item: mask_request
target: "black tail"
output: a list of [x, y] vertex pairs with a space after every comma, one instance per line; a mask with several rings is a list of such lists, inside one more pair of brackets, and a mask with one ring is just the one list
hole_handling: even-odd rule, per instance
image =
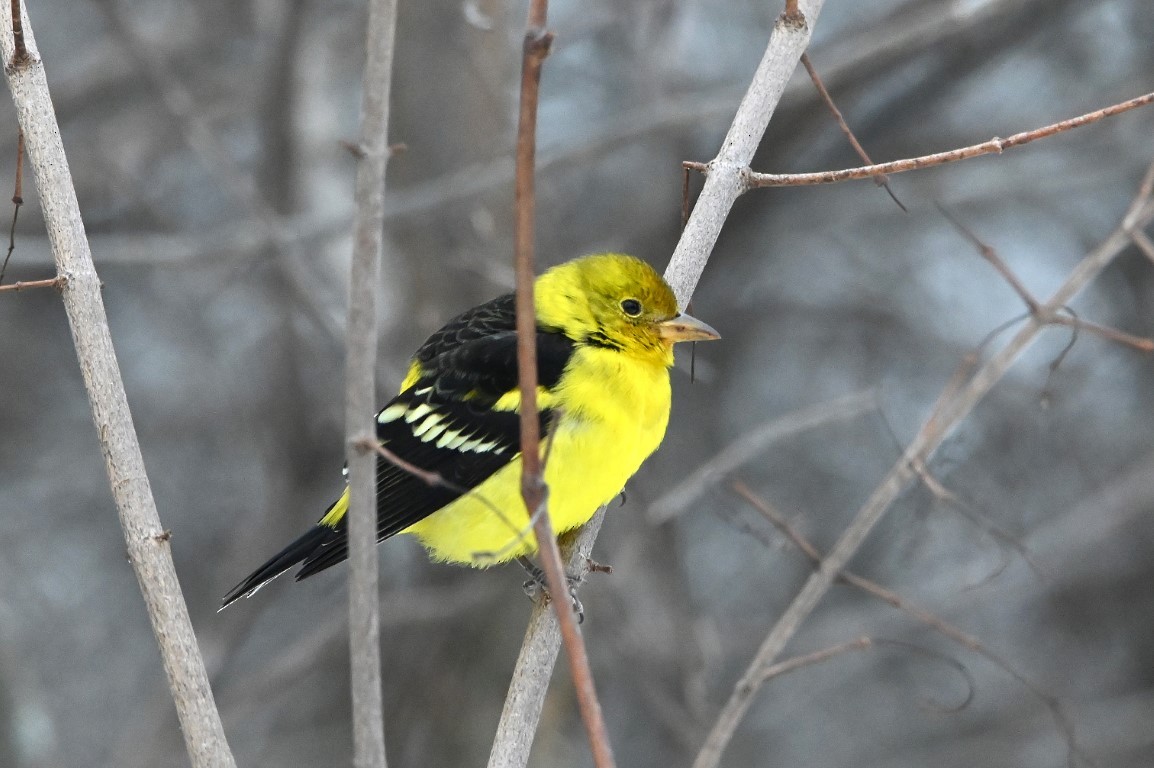
[[339, 540], [343, 542], [344, 538], [343, 526], [336, 529], [317, 524], [260, 567], [225, 595], [222, 601], [221, 610], [242, 597], [249, 597], [260, 588], [295, 565], [323, 552], [326, 547]]

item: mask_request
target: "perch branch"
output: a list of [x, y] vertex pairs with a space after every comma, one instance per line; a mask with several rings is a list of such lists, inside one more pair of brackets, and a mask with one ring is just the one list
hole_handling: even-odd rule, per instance
[[[708, 178], [664, 275], [684, 307], [689, 302], [728, 213], [742, 189], [741, 169], [748, 166], [811, 33], [825, 0], [801, 0], [794, 16], [777, 20], [763, 58], [739, 106], [718, 157], [720, 171]], [[534, 611], [522, 648], [489, 761], [489, 768], [519, 768], [527, 763], [529, 747], [544, 701], [544, 688], [555, 660], [560, 640], [555, 616], [545, 616], [539, 606]], [[605, 512], [601, 510], [581, 529], [577, 544], [569, 560], [570, 572], [591, 549]], [[531, 285], [530, 275], [519, 275], [518, 294], [522, 294], [522, 285]], [[532, 305], [526, 300], [526, 310], [531, 311]], [[523, 398], [523, 412], [528, 408]], [[518, 234], [519, 245], [524, 235]]]

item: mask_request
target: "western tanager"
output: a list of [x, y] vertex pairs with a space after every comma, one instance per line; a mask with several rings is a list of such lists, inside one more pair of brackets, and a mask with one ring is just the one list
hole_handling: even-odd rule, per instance
[[[668, 421], [671, 397], [668, 371], [676, 342], [719, 338], [711, 327], [680, 311], [673, 292], [656, 270], [634, 257], [613, 253], [581, 257], [548, 270], [535, 281], [540, 423], [551, 519], [558, 534], [581, 526], [600, 506], [612, 500], [662, 440]], [[377, 437], [386, 449], [413, 466], [440, 477], [434, 485], [382, 457], [378, 462], [378, 541], [402, 532], [415, 535], [435, 560], [486, 566], [535, 552], [536, 546], [521, 494], [521, 478], [514, 295], [509, 293], [461, 314], [431, 336], [416, 352], [398, 395], [377, 414]], [[254, 591], [298, 563], [304, 564], [295, 576], [299, 581], [347, 558], [347, 488], [315, 525], [225, 595], [224, 606]]]

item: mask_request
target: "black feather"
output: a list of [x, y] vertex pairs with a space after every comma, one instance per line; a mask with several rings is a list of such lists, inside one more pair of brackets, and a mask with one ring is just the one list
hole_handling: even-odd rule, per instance
[[277, 554], [270, 559], [224, 596], [221, 607], [222, 609], [242, 597], [250, 596], [262, 586], [338, 539], [338, 533], [332, 528], [316, 525]]
[[[424, 441], [413, 432], [421, 420], [398, 418], [378, 423], [377, 435], [382, 444], [399, 457], [420, 469], [437, 474], [443, 481], [433, 486], [383, 458], [378, 459], [378, 541], [391, 537], [479, 485], [520, 453], [520, 426], [518, 413], [492, 411], [492, 406], [504, 394], [516, 388], [518, 376], [514, 294], [507, 294], [463, 313], [428, 338], [413, 356], [421, 371], [417, 381], [387, 404], [382, 412], [399, 405], [411, 409], [424, 405], [441, 417], [441, 422], [477, 441], [492, 445], [487, 451], [469, 451], [437, 446], [437, 439]], [[317, 525], [225, 595], [224, 606], [253, 591], [297, 563], [304, 562], [295, 579], [305, 578], [347, 559], [347, 522], [343, 517], [335, 527]], [[538, 383], [547, 389], [557, 385], [573, 352], [575, 342], [556, 329], [537, 328]], [[540, 411], [541, 435], [546, 437], [551, 421], [549, 409]]]

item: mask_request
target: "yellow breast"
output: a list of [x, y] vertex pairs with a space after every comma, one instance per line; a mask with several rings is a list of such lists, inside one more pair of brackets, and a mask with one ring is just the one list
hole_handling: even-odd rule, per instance
[[[549, 510], [554, 528], [559, 534], [587, 522], [599, 507], [613, 499], [646, 458], [659, 446], [667, 427], [670, 405], [669, 373], [664, 365], [596, 347], [578, 347], [569, 368], [582, 371], [581, 377], [565, 375], [546, 399], [559, 415], [541, 454], [547, 457], [545, 479], [549, 489]], [[519, 456], [475, 489], [404, 531], [416, 535], [434, 559], [475, 565], [482, 567], [534, 552], [536, 545], [520, 492], [521, 462]]]

